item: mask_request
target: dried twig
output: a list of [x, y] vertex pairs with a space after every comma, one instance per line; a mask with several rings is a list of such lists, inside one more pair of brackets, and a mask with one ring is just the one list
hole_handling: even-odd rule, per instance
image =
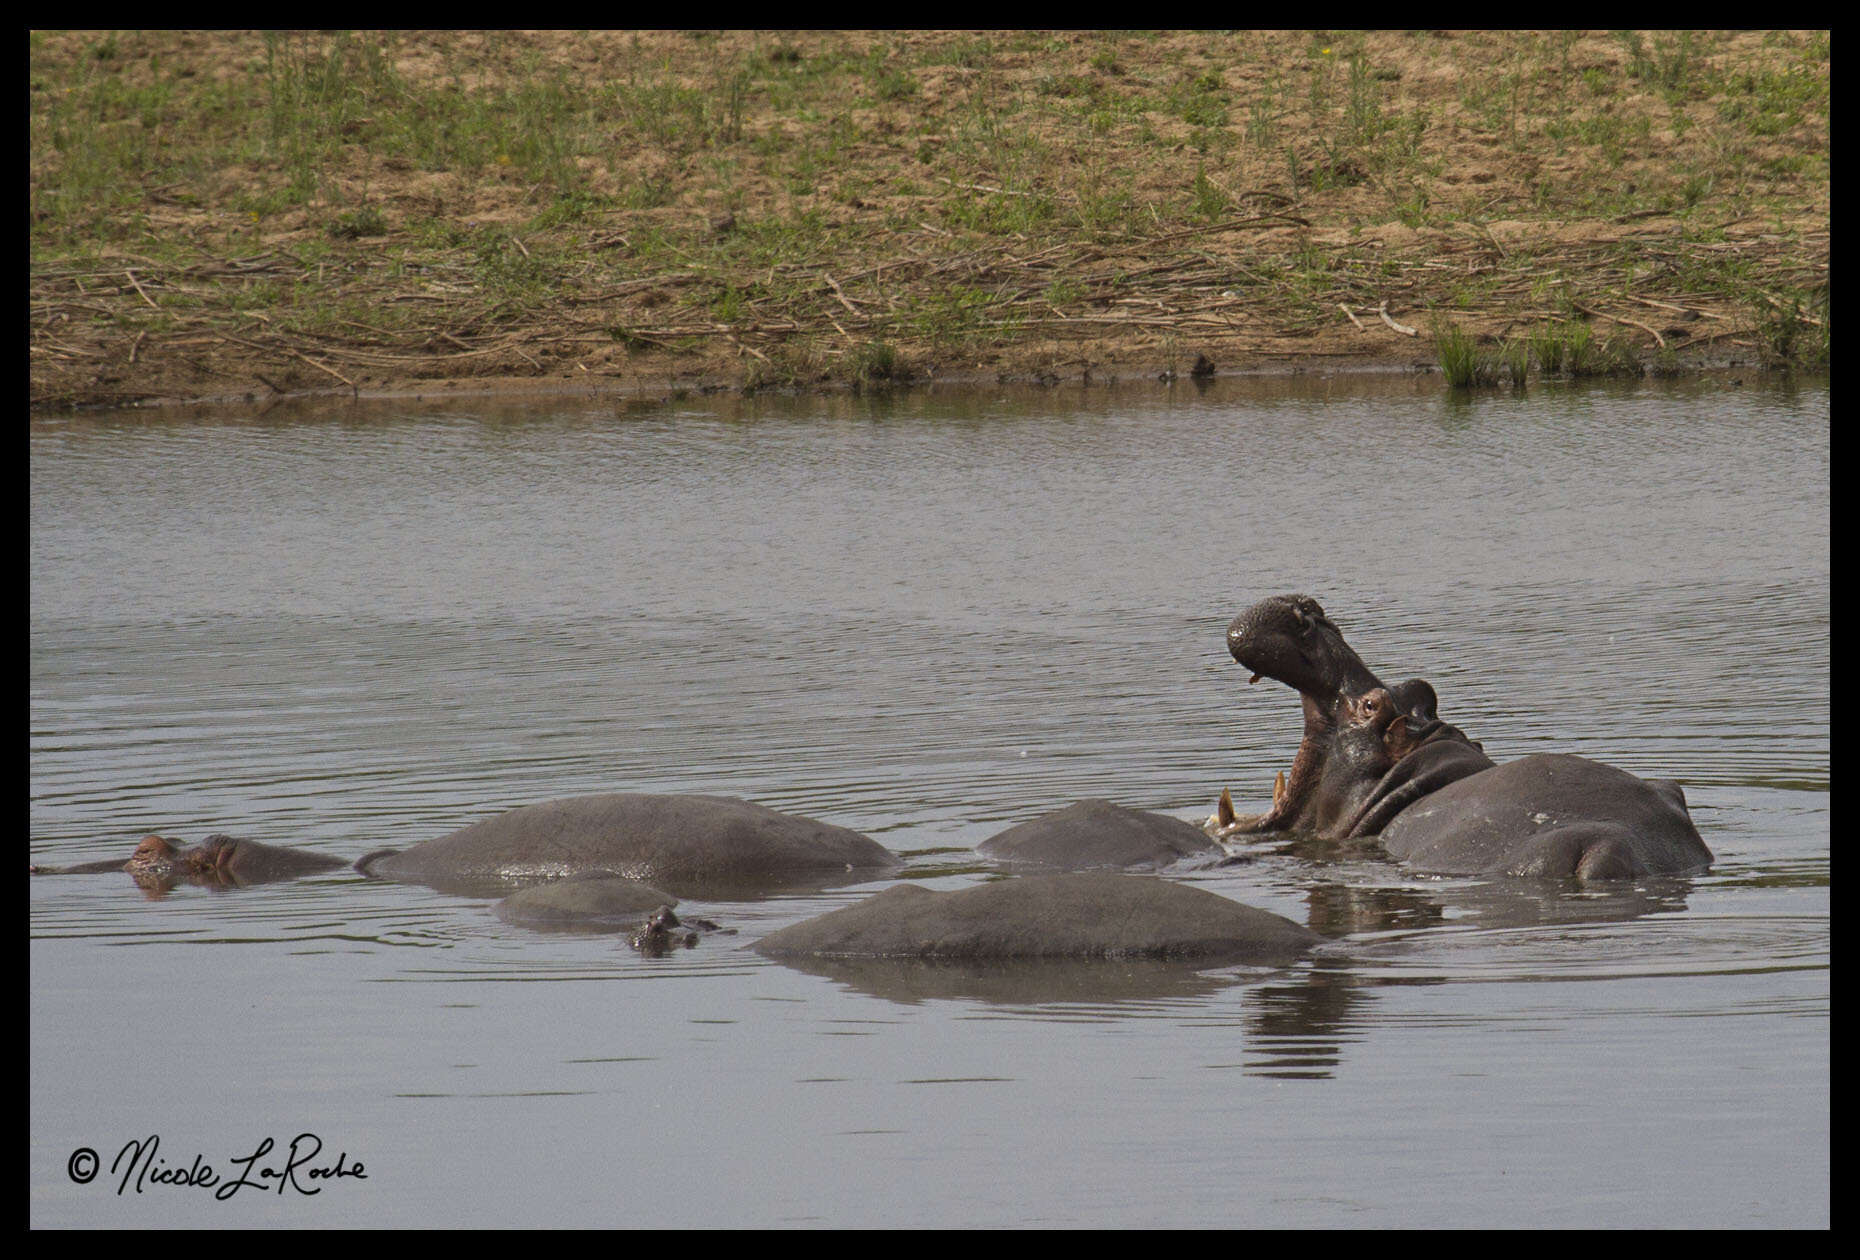
[[125, 269], [124, 274], [136, 291], [150, 307], [159, 310], [159, 306], [149, 297], [135, 277], [133, 270]]
[[1666, 342], [1663, 336], [1651, 327], [1639, 321], [1609, 314], [1572, 300], [1571, 307], [1593, 317], [1606, 319], [1616, 323], [1641, 329], [1653, 337], [1660, 348], [1665, 350]]
[[1386, 300], [1378, 308], [1377, 313], [1385, 324], [1396, 332], [1412, 337], [1418, 336], [1417, 329], [1398, 323], [1388, 314]]
[[334, 370], [315, 361], [300, 352], [294, 350], [290, 352], [298, 359], [348, 385], [353, 392], [360, 392], [355, 383]]
[[844, 294], [840, 286], [831, 275], [823, 270], [821, 274], [837, 299], [850, 313], [860, 317], [861, 313]]

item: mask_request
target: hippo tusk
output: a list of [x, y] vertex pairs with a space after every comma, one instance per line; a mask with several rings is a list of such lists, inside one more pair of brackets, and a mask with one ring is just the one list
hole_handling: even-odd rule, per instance
[[1217, 804], [1216, 818], [1218, 827], [1226, 828], [1233, 824], [1237, 816], [1231, 798], [1229, 790], [1224, 787]]
[[1276, 772], [1273, 793], [1273, 808], [1278, 809], [1285, 795], [1286, 789], [1286, 776], [1283, 770]]

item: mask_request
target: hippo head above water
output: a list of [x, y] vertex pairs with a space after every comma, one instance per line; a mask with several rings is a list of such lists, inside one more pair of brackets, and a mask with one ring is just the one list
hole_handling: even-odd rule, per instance
[[1363, 662], [1315, 600], [1298, 594], [1266, 598], [1235, 617], [1227, 632], [1228, 649], [1257, 682], [1269, 676], [1301, 693], [1305, 728], [1288, 778], [1281, 775], [1268, 813], [1238, 816], [1226, 790], [1205, 829], [1215, 836], [1295, 830], [1335, 839], [1377, 836], [1386, 852], [1416, 869], [1448, 874], [1490, 873], [1606, 880], [1701, 869], [1713, 859], [1693, 826], [1680, 786], [1670, 780], [1647, 780], [1580, 757], [1539, 753], [1499, 767], [1460, 730], [1438, 719], [1435, 689], [1419, 678], [1389, 688]]
[[[1437, 718], [1437, 696], [1431, 685], [1419, 678], [1388, 687], [1363, 662], [1315, 600], [1299, 594], [1266, 598], [1236, 616], [1227, 631], [1227, 646], [1234, 659], [1251, 670], [1251, 683], [1269, 677], [1300, 691], [1306, 726], [1288, 777], [1281, 774], [1269, 812], [1249, 818], [1236, 815], [1227, 794], [1209, 828], [1219, 834], [1255, 831], [1303, 830], [1341, 837], [1373, 833], [1391, 814], [1389, 793], [1418, 777], [1429, 790], [1491, 766], [1479, 745]], [[1384, 785], [1384, 778], [1403, 766], [1400, 782]]]
[[128, 873], [140, 887], [159, 894], [183, 883], [219, 888], [246, 886], [326, 872], [348, 864], [342, 859], [306, 850], [267, 845], [222, 834], [210, 835], [197, 846], [187, 847], [155, 833], [144, 836], [128, 859], [110, 859], [61, 868], [30, 866], [34, 874], [88, 874], [120, 871]]

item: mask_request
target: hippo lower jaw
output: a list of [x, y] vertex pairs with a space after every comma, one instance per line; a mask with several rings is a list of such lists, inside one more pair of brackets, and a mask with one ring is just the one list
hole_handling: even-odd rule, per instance
[[[1301, 777], [1300, 798], [1291, 798], [1287, 771], [1281, 770], [1274, 775], [1271, 807], [1265, 813], [1242, 815], [1236, 811], [1229, 788], [1222, 788], [1214, 813], [1202, 824], [1204, 832], [1217, 839], [1235, 835], [1281, 830], [1290, 827], [1298, 812], [1298, 803], [1310, 790], [1310, 784], [1317, 776], [1308, 773]], [[1293, 770], [1296, 775], [1298, 768], [1295, 758]], [[1305, 745], [1301, 742], [1301, 755]]]
[[1223, 787], [1215, 811], [1203, 825], [1205, 832], [1218, 839], [1236, 835], [1277, 831], [1292, 828], [1303, 813], [1320, 777], [1328, 725], [1313, 722], [1309, 715], [1311, 707], [1307, 702], [1307, 721], [1305, 731], [1289, 771], [1282, 770], [1275, 772], [1271, 807], [1264, 813], [1243, 815], [1236, 812], [1229, 789]]

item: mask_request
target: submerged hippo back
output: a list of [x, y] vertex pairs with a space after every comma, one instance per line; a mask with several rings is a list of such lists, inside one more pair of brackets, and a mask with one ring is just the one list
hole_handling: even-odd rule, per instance
[[357, 864], [368, 875], [422, 884], [467, 895], [491, 895], [542, 880], [600, 872], [650, 883], [681, 895], [715, 895], [801, 884], [822, 884], [896, 866], [897, 858], [882, 846], [857, 832], [734, 798], [684, 795], [617, 794], [562, 799], [519, 808], [401, 852], [370, 855]]
[[913, 884], [897, 884], [865, 900], [767, 935], [752, 948], [771, 957], [906, 958], [941, 961], [1125, 960], [1136, 958], [1188, 960], [1204, 964], [1286, 965], [1322, 943], [1323, 938], [1293, 921], [1199, 888], [1159, 878], [1103, 872], [1086, 872], [1007, 879], [941, 893]]
[[976, 846], [981, 854], [1008, 865], [1064, 869], [1162, 867], [1186, 857], [1218, 855], [1225, 852], [1196, 826], [1170, 816], [1133, 809], [1102, 800], [1086, 800], [1004, 830]]

